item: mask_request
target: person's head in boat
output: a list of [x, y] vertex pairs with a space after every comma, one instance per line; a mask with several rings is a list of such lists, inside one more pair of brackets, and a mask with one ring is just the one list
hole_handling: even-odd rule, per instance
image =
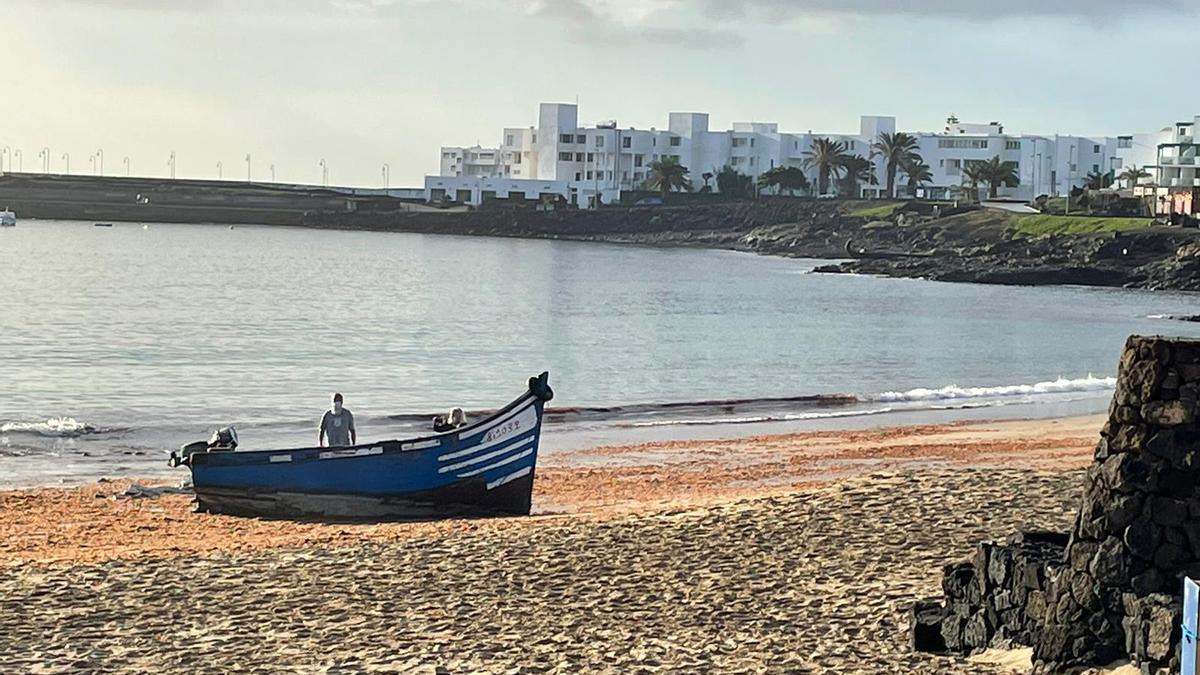
[[325, 446], [327, 439], [329, 447], [352, 445], [357, 444], [356, 429], [352, 413], [343, 404], [343, 397], [341, 393], [334, 393], [330, 410], [326, 411], [322, 417], [319, 428], [319, 445]]
[[434, 430], [440, 433], [450, 431], [465, 425], [466, 421], [465, 414], [462, 408], [457, 407], [452, 409], [445, 415], [438, 416], [434, 418], [433, 425]]

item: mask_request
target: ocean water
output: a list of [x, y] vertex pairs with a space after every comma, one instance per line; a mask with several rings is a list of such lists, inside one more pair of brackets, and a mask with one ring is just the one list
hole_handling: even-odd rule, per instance
[[[1200, 334], [1200, 325], [1149, 318], [1197, 311], [1198, 295], [1066, 287], [1021, 288], [809, 273], [819, 261], [781, 259], [729, 252], [549, 241], [314, 230], [279, 227], [143, 224], [96, 228], [91, 223], [25, 220], [0, 234], [0, 485], [70, 482], [106, 475], [159, 473], [168, 450], [227, 424], [237, 425], [244, 448], [291, 447], [316, 443], [315, 424], [334, 390], [343, 392], [365, 440], [419, 433], [433, 415], [455, 404], [479, 414], [515, 398], [529, 376], [548, 369], [557, 395], [545, 438], [546, 451], [609, 441], [791, 430], [819, 425], [886, 424], [906, 420], [1100, 411], [1107, 405], [1122, 341], [1131, 333]], [[815, 402], [801, 397], [846, 393], [852, 400]]]

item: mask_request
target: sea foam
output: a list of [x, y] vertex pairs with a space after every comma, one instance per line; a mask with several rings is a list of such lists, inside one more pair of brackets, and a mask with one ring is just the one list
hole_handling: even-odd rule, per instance
[[25, 433], [51, 437], [74, 437], [103, 431], [92, 425], [79, 421], [72, 417], [55, 417], [39, 422], [7, 422], [0, 425], [0, 433]]
[[951, 385], [936, 389], [918, 388], [905, 391], [894, 391], [881, 393], [867, 398], [872, 401], [889, 402], [911, 402], [968, 399], [995, 398], [1078, 392], [1096, 392], [1112, 390], [1116, 384], [1116, 377], [1103, 377], [1099, 378], [1089, 374], [1086, 378], [1070, 379], [1061, 377], [1055, 380], [1028, 384], [1020, 384], [985, 387], [961, 387], [957, 385]]

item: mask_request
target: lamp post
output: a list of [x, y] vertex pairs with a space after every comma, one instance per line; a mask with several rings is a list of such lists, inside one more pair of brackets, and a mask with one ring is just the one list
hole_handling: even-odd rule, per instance
[[271, 182], [275, 182], [276, 178], [276, 169], [274, 164], [272, 163], [269, 168], [271, 177]]
[[216, 166], [218, 173], [218, 180], [221, 180], [223, 176], [223, 162], [218, 160]]
[[3, 172], [4, 160], [7, 155], [10, 163], [9, 170], [11, 172], [11, 146], [6, 146], [0, 150], [0, 172]]
[[93, 154], [89, 156], [89, 165], [91, 166], [93, 175], [97, 174], [96, 173], [96, 156]]
[[62, 158], [65, 163], [65, 174], [70, 174], [70, 158], [69, 153], [64, 152]]
[[171, 151], [168, 161], [168, 164], [170, 172], [170, 178], [175, 180], [176, 174], [176, 155], [175, 151]]
[[322, 169], [322, 185], [327, 187], [328, 183], [328, 166], [326, 161], [323, 157], [319, 162], [319, 165]]
[[384, 163], [382, 166], [382, 174], [384, 182], [384, 187], [385, 189], [389, 188], [390, 178], [390, 167], [388, 163]]
[[99, 175], [103, 178], [104, 172], [104, 152], [102, 148], [97, 150], [96, 156], [98, 157]]
[[21, 149], [17, 149], [13, 152], [17, 160], [17, 172], [23, 172], [23, 153]]
[[123, 163], [126, 170], [126, 176], [129, 177], [130, 175], [130, 168], [131, 162], [129, 156], [125, 156], [123, 159]]
[[251, 154], [247, 153], [245, 157], [245, 160], [247, 168], [247, 181], [250, 182], [251, 180]]
[[43, 173], [50, 173], [50, 151], [49, 147], [43, 147], [39, 152], [39, 157], [42, 161], [43, 169], [42, 167]]

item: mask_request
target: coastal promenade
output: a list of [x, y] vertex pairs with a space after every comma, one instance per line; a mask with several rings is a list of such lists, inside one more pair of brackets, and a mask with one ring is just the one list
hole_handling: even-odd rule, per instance
[[[979, 540], [1004, 537], [1022, 527], [1068, 528], [1101, 418], [1019, 421], [818, 432], [732, 440], [654, 443], [587, 450], [590, 463], [566, 456], [539, 468], [533, 518], [356, 525], [264, 521], [189, 514], [187, 495], [128, 498], [127, 482], [0, 493], [0, 661], [19, 671], [136, 672], [823, 672], [828, 673], [1007, 672], [993, 662], [936, 658], [911, 652], [906, 637], [906, 610], [916, 599], [938, 594], [941, 565], [969, 554]], [[1021, 660], [1019, 653], [985, 661]]]

